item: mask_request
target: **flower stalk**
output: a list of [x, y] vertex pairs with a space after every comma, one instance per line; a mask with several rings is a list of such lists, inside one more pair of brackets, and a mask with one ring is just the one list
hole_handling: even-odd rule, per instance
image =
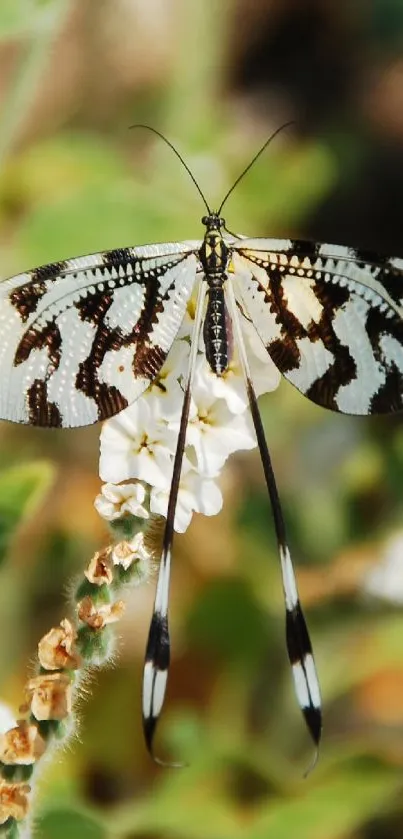
[[57, 627], [53, 627], [39, 640], [37, 674], [26, 682], [25, 701], [19, 710], [22, 716], [13, 727], [0, 736], [0, 834], [10, 839], [29, 835], [30, 810], [35, 783], [42, 758], [74, 735], [76, 730], [75, 707], [81, 685], [90, 672], [101, 667], [109, 661], [114, 651], [114, 638], [110, 626], [119, 621], [124, 612], [124, 602], [118, 597], [124, 587], [139, 585], [148, 577], [153, 559], [160, 549], [160, 525], [154, 519], [147, 531], [147, 538], [141, 533], [131, 542], [125, 540], [109, 546], [92, 557], [74, 593], [75, 621], [65, 617]]

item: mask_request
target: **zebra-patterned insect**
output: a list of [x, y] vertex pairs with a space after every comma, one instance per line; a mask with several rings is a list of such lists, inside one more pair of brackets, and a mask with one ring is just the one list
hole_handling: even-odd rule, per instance
[[207, 209], [203, 240], [123, 248], [49, 264], [0, 283], [0, 417], [10, 421], [50, 427], [78, 427], [111, 417], [135, 401], [156, 378], [176, 337], [196, 282], [200, 282], [156, 595], [146, 654], [143, 688], [143, 718], [146, 743], [151, 754], [156, 725], [164, 700], [169, 664], [168, 598], [174, 521], [189, 412], [194, 369], [200, 335], [203, 329], [207, 362], [218, 377], [228, 369], [234, 340], [238, 349], [271, 504], [278, 544], [286, 610], [286, 640], [299, 704], [316, 748], [321, 738], [321, 701], [311, 644], [299, 599], [281, 508], [250, 371], [238, 312], [249, 318], [268, 353], [284, 377], [313, 402], [335, 411], [363, 415], [400, 411], [403, 407], [403, 260], [381, 257], [349, 248], [294, 240], [250, 239], [227, 235], [221, 212], [232, 186], [217, 212], [212, 212], [196, 183]]

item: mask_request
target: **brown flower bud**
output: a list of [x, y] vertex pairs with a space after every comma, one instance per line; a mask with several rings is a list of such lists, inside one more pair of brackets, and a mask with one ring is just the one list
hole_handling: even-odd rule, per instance
[[4, 824], [10, 817], [20, 821], [26, 817], [28, 811], [29, 803], [28, 796], [30, 792], [30, 786], [26, 784], [10, 783], [0, 780], [0, 824]]
[[36, 725], [30, 724], [24, 720], [20, 720], [15, 727], [0, 735], [0, 761], [8, 765], [31, 765], [42, 756], [46, 748], [46, 744], [39, 733]]
[[86, 577], [92, 584], [100, 586], [105, 584], [110, 585], [113, 579], [113, 574], [111, 556], [112, 547], [108, 547], [101, 552], [97, 552], [92, 558], [87, 569], [84, 573]]
[[79, 619], [95, 630], [101, 630], [108, 624], [116, 622], [120, 619], [123, 614], [125, 609], [125, 605], [123, 601], [117, 601], [112, 604], [104, 604], [95, 606], [91, 598], [87, 596], [77, 605]]
[[59, 627], [53, 628], [41, 639], [38, 645], [38, 656], [40, 664], [45, 670], [76, 669], [80, 666], [81, 660], [79, 655], [73, 649], [74, 642], [76, 638], [76, 633], [74, 628], [69, 620], [63, 619]]
[[72, 682], [68, 675], [63, 673], [53, 673], [38, 676], [30, 680], [27, 685], [27, 691], [31, 699], [31, 711], [35, 718], [40, 721], [45, 720], [63, 720], [71, 713], [72, 707]]

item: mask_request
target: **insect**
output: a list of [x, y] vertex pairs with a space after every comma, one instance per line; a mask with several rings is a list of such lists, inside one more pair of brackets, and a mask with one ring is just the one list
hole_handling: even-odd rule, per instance
[[207, 213], [201, 220], [206, 232], [200, 241], [128, 247], [45, 265], [0, 283], [0, 417], [10, 421], [48, 427], [82, 427], [111, 417], [135, 401], [156, 378], [177, 335], [196, 281], [200, 280], [155, 601], [147, 645], [143, 686], [143, 723], [147, 748], [153, 754], [154, 734], [165, 696], [170, 654], [168, 599], [174, 524], [197, 350], [203, 331], [207, 361], [213, 373], [221, 377], [230, 364], [233, 342], [237, 345], [272, 510], [279, 552], [286, 611], [286, 639], [297, 698], [316, 749], [321, 737], [321, 699], [310, 639], [300, 603], [278, 493], [251, 375], [238, 313], [249, 319], [272, 360], [286, 379], [314, 403], [338, 412], [363, 415], [394, 412], [403, 409], [403, 262], [350, 248], [295, 240], [239, 238], [228, 233], [221, 211], [232, 190], [268, 144], [268, 140], [227, 193], [217, 213], [211, 210], [195, 179], [175, 148], [155, 129], [183, 163], [203, 199]]

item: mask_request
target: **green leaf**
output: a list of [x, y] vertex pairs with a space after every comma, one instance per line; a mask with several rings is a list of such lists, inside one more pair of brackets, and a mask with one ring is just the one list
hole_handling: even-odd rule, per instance
[[392, 769], [366, 758], [357, 759], [352, 763], [339, 763], [339, 770], [325, 779], [315, 780], [313, 776], [295, 786], [291, 779], [285, 795], [266, 795], [248, 808], [246, 834], [244, 815], [231, 794], [231, 789], [228, 785], [228, 765], [207, 758], [196, 765], [192, 764], [182, 773], [172, 773], [155, 786], [148, 800], [116, 808], [113, 817], [113, 826], [118, 837], [143, 835], [148, 832], [177, 839], [204, 839], [209, 836], [219, 839], [244, 839], [246, 835], [250, 839], [286, 839], [296, 836], [300, 839], [346, 839], [374, 816], [393, 809], [395, 797], [400, 789], [399, 775]]
[[210, 836], [216, 839], [244, 839], [245, 833], [239, 827], [238, 814], [232, 803], [217, 793], [214, 770], [210, 765], [208, 774], [189, 772], [188, 766], [181, 779], [172, 775], [168, 782], [155, 790], [148, 800], [136, 803], [116, 811], [111, 822], [115, 835], [121, 839], [152, 834], [173, 839], [205, 839]]
[[79, 839], [107, 839], [107, 834], [101, 823], [97, 821], [91, 816], [70, 810], [61, 810], [48, 811], [36, 824], [35, 835], [40, 839], [72, 839], [72, 837], [79, 837]]
[[2, 0], [0, 7], [0, 37], [5, 39], [14, 36], [27, 27], [27, 16], [32, 8], [32, 3], [28, 0]]
[[369, 765], [364, 761], [357, 761], [355, 768], [343, 768], [343, 773], [333, 776], [324, 783], [306, 786], [307, 793], [296, 798], [269, 802], [262, 810], [248, 834], [248, 839], [265, 839], [269, 836], [278, 839], [287, 839], [296, 835], [300, 839], [341, 839], [353, 833], [362, 825], [386, 806], [399, 787], [398, 774], [385, 767]]
[[[72, 134], [48, 143], [41, 143], [9, 163], [0, 183], [0, 210], [11, 203], [24, 208], [26, 213], [19, 227], [16, 248], [22, 263], [12, 266], [12, 270], [49, 261], [53, 259], [125, 245], [147, 242], [151, 237], [158, 240], [170, 234], [169, 224], [171, 209], [166, 196], [166, 206], [161, 196], [155, 202], [155, 192], [147, 186], [132, 183], [130, 171], [121, 163], [115, 147], [88, 134], [80, 136]], [[181, 223], [182, 238], [187, 228]]]
[[[300, 147], [294, 152], [284, 151], [270, 154], [264, 164], [252, 167], [245, 184], [241, 185], [231, 198], [231, 229], [237, 229], [241, 224], [243, 233], [250, 235], [264, 235], [265, 231], [271, 230], [271, 235], [276, 235], [304, 218], [331, 189], [337, 176], [336, 162], [329, 148], [318, 144], [310, 144]], [[228, 220], [230, 209], [226, 210]]]
[[269, 630], [268, 617], [259, 606], [250, 588], [241, 580], [236, 579], [230, 580], [226, 579], [212, 582], [199, 597], [188, 620], [187, 629], [187, 636], [191, 645], [206, 651], [214, 651], [214, 658], [222, 657], [227, 664], [234, 661], [247, 662], [259, 661], [267, 648], [267, 638]]
[[54, 478], [54, 467], [49, 462], [41, 461], [13, 467], [0, 473], [0, 564], [4, 559], [17, 527], [23, 522], [28, 520], [40, 505], [49, 490]]
[[0, 41], [29, 36], [37, 37], [52, 30], [57, 24], [67, 5], [66, 0], [0, 0]]
[[[358, 618], [345, 619], [342, 627], [323, 632], [321, 640], [316, 644], [317, 658], [322, 688], [327, 704], [344, 695], [385, 669], [395, 668], [401, 671], [402, 665], [402, 649], [403, 617], [395, 612], [390, 615], [376, 614], [372, 611], [366, 616], [361, 612]], [[365, 650], [370, 650], [370, 655], [365, 654]]]
[[38, 34], [43, 28], [47, 28], [53, 24], [53, 18], [60, 6], [60, 0], [1, 0], [0, 7], [0, 41], [30, 34]]

